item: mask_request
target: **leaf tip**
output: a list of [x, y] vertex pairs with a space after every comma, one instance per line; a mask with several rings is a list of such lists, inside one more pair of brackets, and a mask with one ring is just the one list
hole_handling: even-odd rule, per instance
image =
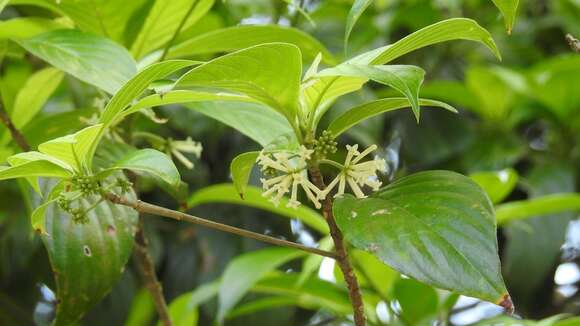
[[504, 308], [507, 313], [511, 315], [514, 313], [515, 309], [513, 302], [510, 295], [507, 293], [505, 293], [497, 303], [500, 306]]
[[238, 193], [241, 199], [244, 200], [245, 200], [244, 193], [242, 192], [240, 192]]

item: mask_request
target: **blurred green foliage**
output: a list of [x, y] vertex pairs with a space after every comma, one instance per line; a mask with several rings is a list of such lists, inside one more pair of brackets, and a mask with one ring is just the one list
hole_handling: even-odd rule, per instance
[[[442, 110], [422, 110], [420, 125], [409, 111], [395, 111], [369, 119], [339, 138], [378, 146], [390, 169], [384, 181], [425, 169], [449, 169], [469, 175], [488, 191], [498, 212], [509, 209], [508, 204], [549, 195], [580, 192], [580, 56], [569, 47], [564, 35], [580, 36], [580, 3], [576, 0], [531, 1], [521, 0], [511, 34], [506, 33], [506, 24], [491, 0], [375, 0], [352, 26], [346, 49], [344, 37], [352, 0], [232, 0], [214, 2], [187, 20], [166, 57], [181, 57], [185, 52], [188, 59], [205, 60], [228, 50], [229, 43], [212, 44], [205, 34], [226, 27], [253, 24], [293, 25], [316, 39], [330, 50], [322, 66], [393, 42], [425, 26], [452, 17], [470, 17], [491, 32], [504, 59], [500, 63], [483, 47], [470, 42], [444, 43], [405, 55], [394, 62], [419, 65], [427, 72], [420, 97], [445, 101], [460, 110], [459, 115]], [[348, 320], [350, 305], [340, 276], [335, 276], [332, 260], [273, 251], [261, 243], [186, 224], [151, 218], [145, 224], [151, 251], [176, 325], [209, 325], [218, 314], [218, 294], [237, 282], [250, 290], [228, 298], [228, 310], [219, 312], [227, 325], [337, 325]], [[73, 26], [105, 36], [131, 50], [139, 66], [163, 54], [152, 51], [169, 41], [176, 24], [158, 25], [162, 34], [144, 35], [138, 31], [157, 24], [146, 17], [163, 1], [99, 1], [91, 15], [78, 10], [84, 1], [63, 1], [63, 8], [53, 1], [11, 0], [0, 14], [0, 91], [3, 106], [10, 111], [26, 106], [33, 117], [19, 116], [18, 124], [32, 146], [77, 130], [100, 110], [106, 94], [68, 75], [63, 76], [1, 35], [6, 31], [21, 28], [9, 20], [33, 16], [40, 31]], [[233, 186], [215, 186], [231, 182], [229, 163], [241, 152], [261, 150], [255, 142], [229, 127], [237, 120], [219, 122], [208, 117], [221, 114], [207, 104], [165, 105], [154, 113], [132, 116], [118, 131], [137, 130], [173, 140], [191, 137], [204, 145], [201, 159], [185, 154], [196, 165], [194, 169], [179, 169], [190, 189], [179, 194], [162, 191], [154, 179], [144, 179], [137, 184], [140, 198], [174, 208], [189, 202], [188, 211], [225, 223], [311, 245], [325, 241], [326, 226], [309, 207], [294, 216], [291, 210], [266, 208], [254, 186], [259, 186], [259, 172], [250, 173], [246, 204], [240, 201]], [[578, 222], [578, 197], [571, 197], [569, 205], [535, 217], [533, 208], [526, 218], [500, 220], [499, 247], [506, 284], [526, 325], [577, 325], [578, 321], [566, 317], [580, 314], [580, 226]], [[0, 325], [47, 325], [55, 309], [49, 289], [55, 285], [45, 249], [31, 228], [28, 217], [40, 201], [23, 180], [0, 183]], [[368, 317], [373, 324], [424, 325], [436, 321], [454, 324], [509, 325], [517, 322], [494, 306], [434, 288], [399, 275], [366, 253], [354, 251], [353, 261], [362, 284]], [[130, 263], [113, 291], [83, 319], [82, 325], [152, 325], [157, 322], [153, 302], [144, 290], [134, 263]], [[324, 126], [352, 105], [393, 94], [393, 90], [376, 83], [340, 99], [320, 124]], [[4, 128], [0, 128], [0, 161], [19, 151]], [[257, 134], [250, 124], [245, 133], [255, 140], [272, 135]], [[104, 89], [116, 90], [125, 80], [107, 82]], [[107, 26], [99, 26], [99, 9], [107, 18]], [[146, 145], [145, 138], [134, 137], [133, 145]], [[303, 53], [309, 65], [316, 53]], [[174, 8], [174, 16], [186, 14]], [[162, 124], [155, 122], [160, 117], [168, 121]]]

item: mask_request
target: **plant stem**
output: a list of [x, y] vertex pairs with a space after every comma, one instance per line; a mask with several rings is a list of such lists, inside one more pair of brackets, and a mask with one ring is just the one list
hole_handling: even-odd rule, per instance
[[0, 119], [10, 132], [13, 139], [20, 148], [24, 151], [30, 151], [30, 146], [23, 135], [14, 125], [8, 114], [3, 107], [0, 101]]
[[293, 242], [276, 238], [231, 226], [184, 213], [138, 200], [130, 200], [112, 193], [105, 193], [104, 196], [113, 203], [130, 207], [138, 212], [143, 213], [171, 218], [176, 220], [204, 226], [225, 232], [280, 246], [288, 247], [314, 254], [335, 259], [339, 257], [337, 253], [332, 252], [306, 246]]
[[144, 282], [146, 287], [152, 296], [161, 323], [165, 326], [171, 326], [173, 325], [171, 320], [166, 302], [163, 293], [162, 285], [159, 281], [155, 272], [155, 268], [154, 263], [148, 251], [148, 241], [144, 233], [143, 220], [141, 216], [139, 218], [139, 226], [135, 236], [135, 249], [133, 253], [136, 260]]
[[193, 0], [191, 5], [185, 15], [180, 22], [177, 29], [176, 30], [172, 36], [172, 37], [165, 46], [159, 61], [163, 61], [167, 55], [170, 48], [185, 24], [187, 20], [193, 11], [196, 6], [197, 6], [198, 0]]
[[[322, 203], [322, 212], [329, 226], [331, 236], [334, 242], [337, 254], [338, 254], [337, 261], [342, 272], [349, 291], [349, 297], [353, 308], [355, 325], [358, 326], [363, 326], [366, 324], [364, 310], [364, 306], [358, 281], [351, 265], [349, 261], [349, 257], [347, 252], [342, 233], [337, 225], [332, 212], [332, 202], [331, 198], [328, 194]], [[310, 175], [314, 184], [320, 189], [322, 190], [326, 188], [322, 175], [318, 166], [314, 166], [310, 168]]]

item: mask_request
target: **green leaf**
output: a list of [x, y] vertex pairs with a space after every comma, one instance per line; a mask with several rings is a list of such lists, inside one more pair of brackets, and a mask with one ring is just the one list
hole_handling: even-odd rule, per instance
[[99, 35], [113, 40], [121, 44], [125, 42], [126, 32], [127, 28], [132, 16], [138, 13], [145, 4], [147, 0], [134, 0], [127, 2], [112, 0], [59, 0], [58, 2], [51, 0], [11, 0], [10, 5], [29, 5], [38, 6], [52, 11], [60, 15], [68, 16], [80, 30], [93, 34]]
[[419, 90], [424, 78], [425, 71], [417, 66], [399, 65], [377, 66], [360, 65], [346, 64], [342, 64], [334, 68], [326, 69], [318, 73], [319, 76], [342, 76], [364, 78], [368, 78], [374, 81], [391, 87], [399, 92], [408, 98], [417, 121], [419, 121], [420, 112], [419, 109]]
[[213, 282], [201, 285], [193, 291], [180, 295], [171, 302], [169, 306], [169, 313], [172, 320], [176, 326], [185, 326], [198, 325], [191, 320], [195, 320], [194, 316], [197, 316], [197, 307], [217, 295], [220, 288], [220, 281], [213, 281]]
[[67, 28], [64, 25], [53, 20], [49, 19], [34, 17], [24, 17], [20, 18], [15, 18], [3, 21], [0, 21], [0, 40], [5, 39], [23, 39], [28, 38], [53, 30]]
[[357, 270], [361, 272], [357, 273], [382, 297], [380, 298], [392, 298], [393, 287], [399, 278], [399, 273], [383, 263], [373, 255], [365, 251], [355, 249], [350, 251], [350, 254]]
[[189, 104], [186, 106], [190, 109], [201, 113], [209, 117], [217, 120], [237, 130], [255, 141], [263, 147], [282, 139], [290, 146], [294, 145], [298, 143], [295, 135], [287, 120], [280, 114], [272, 110], [268, 110], [264, 105], [258, 103], [224, 102], [208, 102]]
[[139, 100], [139, 101], [122, 112], [118, 119], [120, 120], [129, 115], [144, 109], [147, 108], [165, 105], [198, 102], [228, 101], [241, 102], [258, 102], [253, 99], [248, 97], [234, 94], [220, 93], [214, 93], [186, 90], [175, 90], [177, 91], [172, 91], [162, 94], [155, 94], [147, 96]]
[[57, 200], [56, 198], [47, 201], [39, 206], [32, 212], [31, 217], [31, 226], [37, 233], [42, 234], [47, 234], [45, 225], [46, 223], [46, 210]]
[[[345, 289], [327, 281], [322, 280], [315, 278], [311, 278], [302, 284], [298, 285], [298, 275], [294, 273], [274, 274], [275, 275], [265, 277], [257, 283], [252, 290], [252, 292], [271, 294], [283, 296], [287, 298], [295, 299], [297, 305], [305, 309], [316, 310], [322, 309], [333, 312], [340, 316], [352, 315], [352, 307], [348, 298], [348, 294]], [[377, 320], [374, 308], [379, 300], [368, 291], [363, 298], [365, 302], [365, 313], [370, 322], [374, 324]]]
[[367, 52], [347, 61], [347, 63], [354, 64], [373, 64], [371, 65], [385, 64], [403, 55], [423, 47], [443, 42], [454, 40], [467, 40], [479, 42], [483, 44], [500, 60], [501, 56], [489, 32], [478, 24], [474, 20], [463, 18], [453, 18], [436, 23], [423, 28], [415, 32], [392, 44]]
[[[176, 83], [176, 87], [209, 87], [225, 89], [247, 95], [267, 105], [286, 116], [290, 121], [294, 121], [294, 117], [299, 112], [298, 103], [300, 83], [302, 71], [302, 61], [299, 48], [291, 44], [283, 43], [269, 43], [248, 48], [217, 58], [191, 70], [180, 78]], [[280, 58], [284, 58], [284, 64], [280, 64]]]
[[111, 94], [116, 93], [136, 72], [136, 65], [132, 57], [124, 48], [105, 38], [75, 30], [57, 30], [38, 35], [28, 39], [16, 41], [28, 51], [59, 69], [70, 74], [79, 79], [95, 86]]
[[[478, 185], [484, 189], [494, 204], [498, 203], [505, 199], [510, 194], [517, 184], [518, 179], [518, 175], [516, 171], [512, 169], [505, 169], [500, 171], [488, 172], [479, 172], [470, 174], [469, 177], [475, 181]], [[496, 213], [496, 218], [499, 224], [500, 223], [500, 219]]]
[[10, 167], [0, 167], [0, 180], [4, 180], [27, 177], [47, 177], [64, 178], [72, 176], [71, 171], [65, 169], [58, 165], [48, 161], [33, 161]]
[[355, 0], [348, 14], [346, 24], [344, 39], [344, 47], [346, 52], [348, 45], [348, 41], [353, 28], [356, 23], [360, 17], [369, 6], [375, 0]]
[[542, 62], [533, 67], [531, 75], [532, 83], [531, 95], [544, 105], [560, 122], [568, 126], [580, 126], [580, 120], [577, 109], [580, 101], [580, 94], [575, 86], [578, 82], [578, 76], [580, 73], [580, 57], [575, 54], [570, 54], [557, 57]]
[[[134, 211], [123, 206], [116, 207], [109, 203], [104, 201], [97, 195], [85, 198], [81, 198], [73, 193], [65, 193], [70, 198], [76, 198], [74, 207], [82, 211], [87, 223], [74, 222], [72, 218], [68, 213], [64, 213], [54, 202], [64, 189], [64, 184], [60, 181], [52, 190], [48, 196], [47, 203], [39, 208], [33, 213], [38, 216], [37, 222], [41, 223], [37, 229], [42, 231], [41, 236], [47, 248], [57, 287], [56, 319], [52, 325], [70, 325], [80, 318], [93, 305], [102, 299], [112, 287], [117, 279], [111, 281], [108, 277], [119, 278], [123, 272], [122, 268], [128, 259], [132, 245], [132, 236], [136, 227], [135, 223], [137, 215]], [[136, 197], [131, 192], [128, 197]], [[46, 212], [44, 216], [40, 216], [42, 211]], [[123, 253], [123, 247], [129, 247]]]
[[308, 112], [315, 112], [315, 122], [317, 123], [335, 100], [341, 96], [358, 90], [369, 80], [366, 78], [342, 77], [316, 77], [306, 81], [303, 85], [302, 95], [305, 101]]
[[46, 154], [64, 162], [75, 168], [77, 172], [85, 171], [86, 167], [90, 167], [90, 162], [92, 158], [89, 154], [91, 148], [97, 140], [97, 136], [102, 132], [103, 126], [102, 124], [92, 126], [88, 127], [74, 134], [68, 135], [54, 139], [41, 144], [38, 146], [39, 152]]
[[155, 315], [155, 307], [153, 299], [150, 293], [147, 289], [143, 288], [136, 294], [132, 300], [130, 309], [126, 320], [124, 326], [139, 326], [149, 324]]
[[227, 320], [234, 319], [245, 315], [249, 315], [254, 314], [261, 311], [266, 310], [282, 307], [287, 307], [300, 306], [299, 302], [294, 298], [285, 297], [281, 296], [281, 297], [272, 296], [261, 299], [256, 300], [246, 303], [240, 305], [236, 308], [231, 311], [226, 317]]
[[336, 60], [330, 52], [317, 40], [308, 34], [298, 29], [276, 25], [243, 25], [215, 30], [195, 37], [181, 43], [171, 48], [168, 54], [168, 58], [173, 58], [188, 57], [196, 55], [210, 54], [235, 51], [261, 44], [275, 42], [282, 42], [292, 44], [300, 48], [302, 54], [305, 60], [312, 60], [318, 53], [322, 53], [322, 60], [328, 64], [335, 64]]
[[108, 173], [114, 170], [129, 170], [147, 173], [159, 178], [174, 188], [179, 188], [181, 180], [179, 172], [172, 160], [165, 154], [153, 149], [142, 149], [130, 153], [115, 163], [105, 171]]
[[[505, 123], [514, 106], [513, 103], [517, 95], [515, 91], [517, 86], [525, 83], [525, 79], [514, 72], [504, 69], [480, 67], [472, 67], [466, 71], [466, 84], [471, 92], [479, 101], [479, 105], [473, 108], [480, 116], [494, 123]], [[508, 73], [511, 78], [505, 78]]]
[[[522, 212], [537, 213], [536, 217], [529, 217], [525, 220], [519, 221], [505, 225], [503, 229], [506, 241], [503, 252], [503, 274], [510, 286], [510, 290], [518, 305], [518, 310], [524, 312], [535, 311], [538, 298], [537, 294], [540, 289], [544, 288], [546, 279], [553, 278], [555, 269], [559, 263], [562, 252], [562, 247], [566, 240], [570, 222], [578, 216], [574, 211], [545, 214], [549, 212], [544, 208], [554, 208], [559, 206], [549, 202], [541, 203], [543, 196], [552, 196], [566, 192], [573, 192], [576, 188], [576, 165], [570, 162], [563, 162], [555, 159], [542, 162], [536, 162], [526, 174], [526, 178], [522, 185], [527, 191], [531, 201], [540, 200], [541, 205], [536, 205], [539, 211], [529, 210], [524, 206]], [[580, 193], [572, 201], [580, 204]]]
[[261, 189], [253, 186], [248, 186], [245, 192], [244, 199], [241, 199], [237, 190], [232, 184], [220, 184], [204, 188], [192, 194], [188, 202], [188, 207], [194, 207], [202, 204], [211, 203], [226, 203], [242, 205], [258, 208], [268, 211], [290, 218], [295, 218], [300, 220], [309, 226], [323, 234], [328, 234], [328, 227], [322, 216], [312, 209], [307, 207], [301, 206], [296, 209], [286, 207], [288, 200], [282, 197], [279, 207], [273, 205], [265, 198], [261, 196]]
[[[351, 109], [342, 114], [332, 121], [327, 129], [332, 132], [333, 136], [337, 137], [341, 134], [349, 129], [353, 126], [367, 119], [382, 113], [409, 107], [411, 104], [407, 98], [385, 98], [366, 103]], [[453, 107], [443, 102], [427, 99], [419, 99], [418, 104], [422, 106], [435, 107], [439, 107], [452, 112], [457, 112]]]
[[333, 209], [338, 224], [348, 241], [358, 248], [367, 250], [398, 271], [423, 282], [445, 289], [500, 304], [509, 305], [507, 301], [508, 295], [501, 276], [499, 257], [497, 251], [496, 229], [492, 205], [485, 193], [478, 185], [465, 176], [450, 171], [427, 171], [404, 177], [390, 184], [366, 199], [359, 199], [349, 196], [336, 200]]
[[8, 0], [0, 0], [0, 14], [8, 3], [10, 1]]
[[[325, 257], [318, 255], [313, 254], [309, 254], [303, 261], [302, 268], [300, 275], [297, 281], [297, 286], [303, 285], [319, 268], [322, 262]], [[318, 241], [318, 248], [322, 250], [327, 250], [329, 251], [333, 249], [334, 243], [331, 236], [327, 235]]]
[[113, 97], [106, 106], [101, 117], [101, 122], [107, 127], [116, 120], [116, 119], [121, 113], [133, 100], [144, 92], [148, 88], [150, 84], [157, 80], [164, 78], [177, 71], [198, 63], [197, 62], [185, 60], [170, 60], [151, 65], [141, 71], [127, 82], [123, 86]]
[[255, 151], [240, 154], [233, 159], [230, 165], [230, 172], [232, 177], [232, 181], [241, 198], [244, 199], [244, 194], [247, 187], [248, 181], [253, 168], [256, 162], [259, 152]]
[[511, 34], [512, 29], [516, 18], [518, 5], [520, 0], [492, 0], [495, 5], [501, 12], [504, 18], [506, 29], [508, 34]]
[[499, 205], [496, 208], [496, 216], [498, 224], [503, 224], [517, 220], [538, 216], [547, 215], [571, 211], [576, 211], [580, 210], [580, 193], [562, 193], [558, 194], [547, 195], [526, 200], [514, 201]]
[[394, 290], [395, 296], [401, 307], [401, 312], [403, 319], [410, 325], [420, 325], [429, 324], [429, 318], [434, 317], [437, 313], [439, 301], [438, 295], [434, 288], [411, 279], [400, 279], [395, 285]]
[[[206, 14], [213, 5], [214, 0], [202, 0], [193, 2], [190, 0], [175, 0], [171, 1], [157, 0], [153, 5], [136, 39], [131, 48], [133, 55], [138, 59], [151, 52], [166, 45], [178, 31], [179, 28], [182, 31], [197, 22], [202, 16]], [[183, 25], [180, 23], [185, 19]]]
[[[73, 222], [70, 215], [61, 211], [57, 205], [52, 205], [46, 212], [46, 228], [47, 234], [42, 237], [48, 252], [51, 264], [56, 279], [58, 304], [54, 326], [69, 325], [79, 320], [85, 313], [108, 293], [123, 273], [125, 265], [129, 259], [133, 243], [133, 237], [137, 226], [138, 214], [130, 208], [115, 205], [105, 201], [100, 203], [86, 213], [88, 220], [87, 224], [80, 224]], [[98, 198], [94, 197], [89, 199], [80, 199], [81, 208], [87, 210]], [[128, 196], [134, 199], [135, 194]]]
[[33, 74], [26, 82], [17, 94], [11, 114], [12, 121], [17, 129], [21, 129], [31, 121], [42, 108], [48, 99], [54, 92], [62, 80], [63, 76], [62, 72], [53, 68], [45, 68]]
[[222, 321], [227, 314], [252, 287], [258, 281], [269, 272], [283, 264], [304, 254], [298, 250], [287, 248], [267, 248], [237, 256], [226, 268], [223, 275], [218, 298], [219, 303], [218, 314], [218, 320]]
[[[54, 172], [54, 170], [58, 171], [65, 170], [61, 172], [66, 176], [59, 176], [64, 177], [73, 175], [74, 169], [69, 165], [57, 159], [47, 155], [37, 152], [31, 151], [33, 152], [28, 152], [20, 153], [16, 154], [7, 158], [8, 163], [13, 167], [25, 164], [31, 162], [45, 162], [55, 165], [56, 167], [48, 169]], [[28, 182], [35, 191], [39, 194], [42, 194], [38, 183], [37, 176], [27, 176], [26, 178]], [[29, 165], [31, 167], [37, 165]], [[43, 175], [44, 177], [49, 176], [47, 175]], [[42, 163], [38, 163], [39, 166]], [[56, 172], [60, 174], [60, 172]]]

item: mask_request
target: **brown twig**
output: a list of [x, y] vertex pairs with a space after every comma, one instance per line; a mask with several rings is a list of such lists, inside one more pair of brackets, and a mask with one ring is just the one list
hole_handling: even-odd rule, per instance
[[8, 114], [3, 107], [0, 101], [0, 119], [10, 132], [13, 139], [20, 148], [24, 151], [30, 151], [30, 146], [21, 132], [14, 125], [11, 119]]
[[151, 294], [161, 323], [165, 326], [171, 326], [172, 323], [164, 296], [162, 286], [157, 277], [153, 260], [150, 255], [148, 249], [148, 241], [144, 233], [143, 220], [140, 216], [139, 221], [139, 226], [135, 236], [135, 247], [133, 253], [136, 260], [144, 282], [146, 287]]
[[[355, 326], [363, 326], [366, 324], [364, 310], [364, 306], [359, 285], [348, 256], [342, 233], [337, 225], [332, 212], [332, 201], [329, 195], [322, 201], [322, 212], [329, 226], [331, 236], [334, 242], [336, 250], [338, 256], [336, 260], [342, 272], [349, 291], [349, 297], [353, 307]], [[314, 184], [321, 190], [326, 188], [320, 169], [316, 166], [310, 168], [310, 175]]]
[[111, 193], [105, 193], [104, 196], [113, 203], [130, 207], [137, 211], [137, 212], [166, 217], [180, 221], [184, 221], [190, 223], [204, 226], [225, 232], [280, 246], [288, 247], [334, 259], [338, 259], [338, 254], [336, 253], [306, 246], [293, 242], [242, 229], [202, 218], [166, 208], [138, 200], [133, 201], [121, 196]]

